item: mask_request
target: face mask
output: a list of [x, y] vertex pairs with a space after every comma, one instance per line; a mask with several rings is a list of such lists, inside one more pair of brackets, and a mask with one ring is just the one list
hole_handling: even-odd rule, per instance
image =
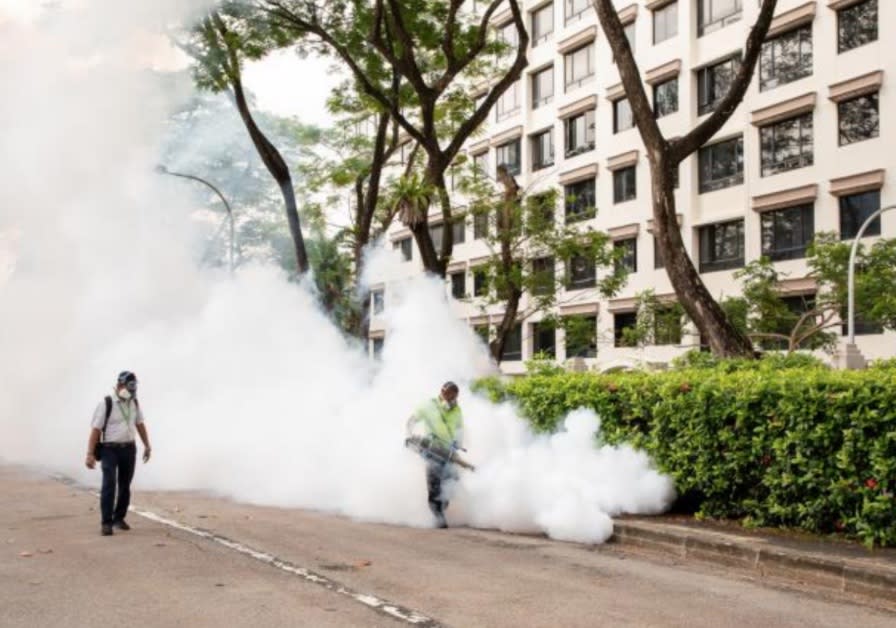
[[123, 400], [129, 400], [132, 396], [130, 391], [126, 389], [122, 389], [117, 392], [118, 397]]
[[449, 410], [453, 409], [457, 404], [456, 400], [451, 401], [445, 400], [443, 398], [442, 402], [444, 407]]

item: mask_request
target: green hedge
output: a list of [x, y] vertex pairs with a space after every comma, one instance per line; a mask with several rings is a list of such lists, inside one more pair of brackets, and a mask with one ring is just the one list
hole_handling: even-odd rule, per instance
[[514, 399], [538, 431], [552, 431], [565, 413], [580, 407], [593, 408], [601, 418], [603, 438], [608, 443], [628, 442], [649, 452], [660, 469], [674, 478], [679, 493], [697, 499], [701, 515], [724, 518], [742, 518], [747, 524], [795, 527], [818, 533], [840, 532], [872, 544], [896, 546], [896, 368], [879, 368], [862, 372], [839, 372], [817, 367], [783, 368], [779, 365], [737, 369], [695, 368], [654, 374], [634, 373], [607, 375], [582, 374], [536, 375], [505, 382], [492, 379], [478, 383], [493, 399]]

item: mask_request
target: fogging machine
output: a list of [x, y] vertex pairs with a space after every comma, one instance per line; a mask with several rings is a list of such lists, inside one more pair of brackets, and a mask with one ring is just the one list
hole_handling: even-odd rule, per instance
[[405, 446], [419, 453], [426, 458], [431, 458], [443, 462], [450, 463], [471, 471], [475, 471], [475, 466], [469, 463], [459, 456], [456, 449], [451, 447], [446, 447], [438, 441], [430, 438], [418, 436], [411, 436], [405, 440]]

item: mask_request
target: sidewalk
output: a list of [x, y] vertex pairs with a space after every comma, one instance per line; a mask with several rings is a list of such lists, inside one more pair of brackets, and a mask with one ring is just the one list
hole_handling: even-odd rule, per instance
[[896, 609], [896, 549], [888, 548], [870, 550], [856, 543], [796, 533], [746, 529], [733, 524], [697, 520], [688, 516], [671, 515], [655, 517], [625, 517], [615, 520], [615, 532], [611, 541], [623, 546], [638, 547], [671, 555], [684, 559], [708, 562], [763, 579], [797, 582], [861, 596], [889, 609]]

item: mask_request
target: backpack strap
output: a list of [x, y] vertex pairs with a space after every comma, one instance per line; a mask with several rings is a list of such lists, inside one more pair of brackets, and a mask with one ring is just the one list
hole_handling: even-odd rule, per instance
[[105, 434], [107, 425], [112, 411], [113, 403], [111, 396], [105, 396], [105, 419], [103, 424], [102, 433], [102, 439], [101, 443], [105, 441]]

